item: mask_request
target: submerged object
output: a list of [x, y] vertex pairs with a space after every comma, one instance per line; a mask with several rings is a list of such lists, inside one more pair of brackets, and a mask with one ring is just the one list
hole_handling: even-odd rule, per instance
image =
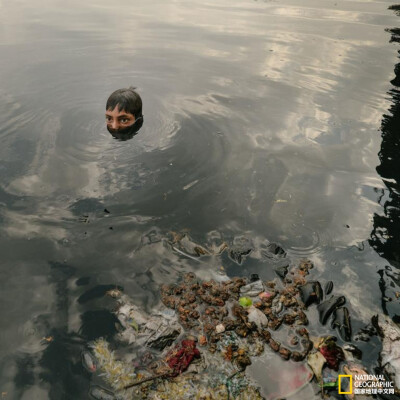
[[267, 249], [262, 251], [261, 253], [263, 257], [268, 258], [280, 257], [282, 258], [286, 257], [287, 254], [285, 250], [279, 245], [275, 243], [270, 243], [267, 245]]
[[336, 327], [338, 330], [340, 337], [345, 341], [351, 341], [351, 336], [352, 332], [350, 318], [348, 309], [345, 307], [340, 307], [334, 311], [333, 316], [332, 328]]
[[[289, 398], [296, 399], [296, 394], [308, 385], [310, 381], [313, 377], [313, 373], [309, 366], [303, 363], [291, 363], [274, 357], [273, 362], [269, 365], [255, 363], [255, 367], [264, 370], [263, 384], [264, 398], [267, 400], [276, 400]], [[279, 374], [275, 373], [279, 370]]]
[[322, 372], [323, 368], [326, 363], [326, 360], [322, 353], [318, 352], [315, 352], [308, 355], [307, 360], [308, 365], [310, 366], [318, 382], [321, 383], [322, 381]]
[[254, 282], [260, 280], [260, 278], [258, 274], [253, 273], [253, 274], [250, 275], [250, 282]]
[[235, 237], [233, 241], [233, 245], [230, 248], [229, 253], [229, 257], [238, 264], [241, 265], [243, 260], [247, 257], [246, 256], [250, 254], [253, 249], [254, 248], [252, 243], [251, 240], [243, 236], [238, 236], [240, 237]]
[[350, 362], [343, 366], [343, 370], [344, 374], [352, 376], [352, 387], [346, 387], [343, 389], [347, 392], [350, 392], [347, 398], [352, 400], [359, 397], [354, 394], [354, 390], [356, 387], [371, 387], [371, 385], [375, 383], [375, 388], [377, 381], [374, 375], [370, 375], [363, 365], [352, 362]]
[[346, 300], [344, 296], [332, 296], [331, 298], [318, 305], [317, 307], [319, 315], [319, 320], [322, 325], [325, 325], [327, 321], [334, 311], [338, 308], [345, 304]]
[[158, 311], [149, 316], [137, 307], [127, 295], [123, 295], [118, 299], [119, 307], [115, 314], [124, 329], [118, 335], [120, 339], [130, 344], [135, 343], [139, 345], [145, 345], [155, 349], [162, 350], [166, 347], [171, 345], [181, 332], [181, 327], [178, 322], [176, 314], [167, 309]]
[[113, 393], [99, 386], [95, 385], [96, 386], [92, 386], [89, 391], [90, 396], [97, 400], [115, 400], [115, 397]]
[[[100, 338], [95, 340], [91, 345], [99, 370], [100, 370], [104, 380], [115, 390], [120, 390], [133, 382], [137, 377], [134, 369], [131, 363], [128, 363], [117, 359], [113, 351], [110, 350], [109, 345], [104, 339]], [[97, 393], [109, 393], [101, 388], [95, 386], [92, 388], [98, 388], [94, 391]], [[92, 394], [97, 399], [114, 399], [114, 397], [96, 397]]]
[[322, 387], [326, 388], [330, 388], [338, 386], [338, 373], [330, 368], [326, 367], [322, 372]]
[[400, 329], [388, 316], [380, 316], [377, 320], [379, 328], [379, 332], [382, 337], [382, 350], [380, 356], [382, 366], [389, 376], [391, 380], [395, 382], [396, 389], [400, 389]]
[[184, 235], [182, 239], [181, 239], [179, 243], [181, 247], [181, 249], [190, 255], [194, 256], [199, 257], [203, 255], [209, 255], [210, 253], [207, 249], [202, 246], [198, 244], [193, 242], [187, 235]]
[[299, 288], [300, 292], [300, 295], [303, 302], [306, 307], [310, 306], [312, 304], [320, 304], [323, 295], [322, 291], [322, 287], [318, 281], [309, 281], [304, 285]]
[[172, 240], [168, 240], [169, 245], [178, 253], [189, 258], [194, 260], [199, 261], [198, 258], [202, 256], [211, 254], [209, 250], [202, 246], [192, 241], [186, 233], [182, 233], [170, 232], [171, 236], [172, 236]]
[[257, 280], [241, 287], [240, 290], [240, 294], [241, 296], [254, 297], [258, 296], [260, 293], [264, 291], [264, 286], [262, 281], [261, 280]]
[[96, 371], [97, 368], [94, 356], [88, 351], [83, 351], [82, 354], [82, 363], [86, 370], [87, 370], [92, 373]]
[[284, 265], [286, 266], [282, 266], [275, 269], [275, 273], [282, 279], [284, 279], [286, 276], [288, 272], [288, 265]]
[[332, 292], [333, 288], [333, 283], [332, 281], [328, 281], [325, 285], [324, 290], [325, 296], [329, 295]]
[[345, 359], [343, 350], [336, 344], [336, 338], [331, 336], [322, 339], [321, 343], [320, 343], [318, 348], [320, 352], [324, 357], [328, 366], [333, 370], [338, 371], [339, 365]]
[[362, 356], [362, 351], [357, 347], [351, 344], [346, 344], [342, 347], [345, 354], [345, 358], [348, 360], [352, 360], [355, 358], [361, 360]]
[[257, 296], [261, 299], [268, 299], [272, 297], [273, 295], [273, 293], [271, 292], [263, 292], [261, 293]]
[[254, 322], [257, 326], [257, 327], [261, 329], [268, 326], [268, 319], [264, 313], [258, 309], [253, 306], [252, 306], [247, 309], [249, 322]]

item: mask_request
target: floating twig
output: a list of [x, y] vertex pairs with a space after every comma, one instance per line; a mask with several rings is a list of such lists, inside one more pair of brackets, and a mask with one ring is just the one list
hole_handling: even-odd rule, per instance
[[124, 387], [124, 389], [128, 389], [142, 384], [159, 378], [166, 378], [172, 375], [170, 374], [172, 373], [162, 373], [164, 374], [160, 374], [145, 378], [141, 380], [130, 384]]

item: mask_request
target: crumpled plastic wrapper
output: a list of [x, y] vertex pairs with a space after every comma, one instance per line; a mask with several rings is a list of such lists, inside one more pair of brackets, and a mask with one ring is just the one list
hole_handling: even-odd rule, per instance
[[391, 378], [394, 382], [397, 389], [400, 390], [400, 328], [389, 318], [385, 316], [380, 316], [378, 324], [380, 329], [383, 336], [382, 340], [381, 363], [382, 367], [386, 370]]
[[128, 296], [122, 295], [119, 300], [120, 308], [115, 312], [124, 330], [118, 334], [121, 340], [130, 344], [134, 343], [139, 346], [147, 346], [158, 350], [162, 350], [166, 347], [172, 344], [182, 331], [180, 324], [177, 321], [176, 313], [172, 310], [166, 309], [159, 310], [151, 315], [148, 315], [131, 302]]

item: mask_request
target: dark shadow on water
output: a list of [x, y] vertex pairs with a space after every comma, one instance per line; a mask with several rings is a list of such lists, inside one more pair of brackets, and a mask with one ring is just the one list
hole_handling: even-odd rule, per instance
[[118, 319], [108, 310], [96, 310], [94, 311], [86, 311], [81, 317], [82, 323], [80, 331], [80, 335], [84, 337], [86, 340], [90, 341], [101, 337], [109, 339], [117, 332], [116, 328], [116, 324], [118, 324]]
[[[393, 296], [393, 290], [399, 290], [400, 256], [400, 62], [394, 68], [395, 77], [390, 83], [394, 86], [388, 93], [393, 101], [388, 114], [383, 115], [381, 127], [382, 142], [379, 154], [380, 164], [376, 170], [382, 178], [386, 188], [382, 193], [380, 200], [383, 207], [383, 214], [374, 214], [374, 227], [369, 240], [370, 244], [380, 256], [387, 260], [389, 264], [385, 270], [379, 270], [379, 285], [382, 296], [382, 309], [384, 313], [396, 318], [400, 313], [400, 307], [396, 301], [392, 302], [388, 311], [389, 296]], [[391, 36], [390, 42], [400, 43], [400, 28], [387, 29]], [[394, 5], [389, 7], [399, 15], [400, 5]]]
[[[104, 295], [107, 290], [114, 289], [117, 285], [98, 285], [88, 289], [78, 296], [89, 282], [88, 277], [76, 279], [77, 268], [64, 263], [50, 262], [48, 285], [54, 287], [55, 297], [55, 305], [53, 314], [35, 316], [34, 330], [40, 333], [37, 340], [44, 334], [51, 339], [46, 343], [43, 337], [43, 351], [18, 355], [15, 360], [16, 372], [14, 380], [20, 398], [24, 395], [24, 391], [35, 385], [48, 390], [49, 400], [70, 400], [87, 399], [90, 381], [90, 373], [82, 366], [82, 352], [90, 341], [102, 337], [111, 342], [116, 332], [117, 319], [111, 311], [103, 308]], [[80, 308], [80, 328], [78, 332], [71, 330], [68, 323], [71, 311], [71, 304], [77, 300]], [[83, 284], [75, 289], [72, 284], [83, 280]]]

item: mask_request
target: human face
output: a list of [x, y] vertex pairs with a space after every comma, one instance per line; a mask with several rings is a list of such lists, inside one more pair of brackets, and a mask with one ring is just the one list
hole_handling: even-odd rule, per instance
[[125, 111], [120, 111], [117, 106], [112, 110], [107, 110], [105, 115], [107, 127], [110, 131], [117, 132], [122, 129], [127, 128], [135, 123], [135, 116], [132, 114]]

